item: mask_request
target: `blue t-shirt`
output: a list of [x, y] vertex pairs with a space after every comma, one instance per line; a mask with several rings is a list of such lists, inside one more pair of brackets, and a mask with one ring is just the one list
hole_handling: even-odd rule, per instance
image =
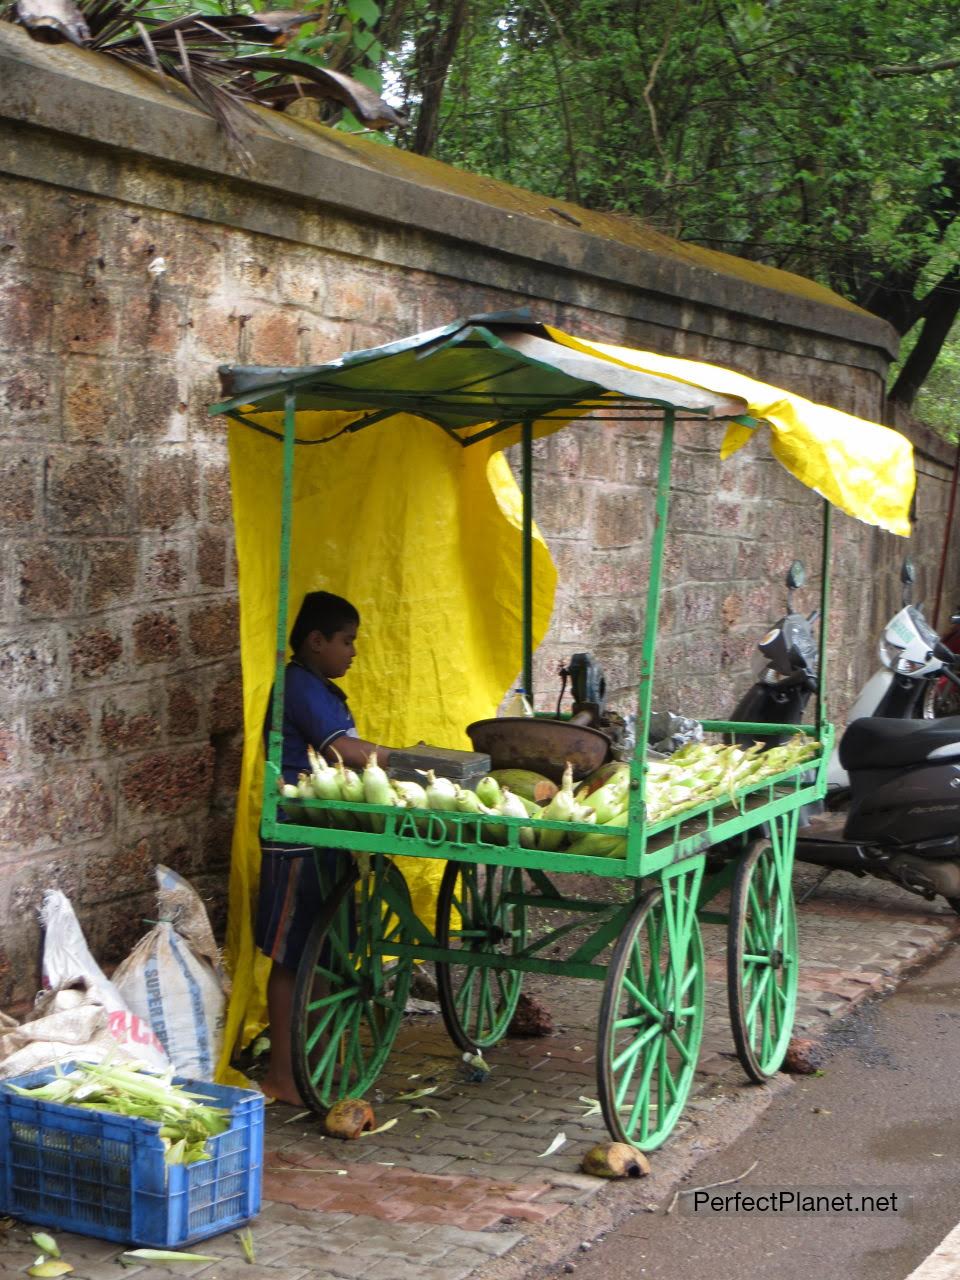
[[[282, 770], [285, 782], [296, 784], [299, 774], [310, 770], [307, 749], [308, 744], [320, 753], [345, 734], [356, 737], [357, 731], [343, 691], [330, 681], [314, 673], [294, 659], [286, 666], [285, 677], [283, 730]], [[265, 749], [269, 749], [268, 736], [271, 725], [273, 696], [271, 692], [264, 728]]]

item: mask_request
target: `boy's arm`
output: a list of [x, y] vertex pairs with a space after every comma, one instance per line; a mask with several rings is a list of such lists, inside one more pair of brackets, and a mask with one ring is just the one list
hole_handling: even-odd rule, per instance
[[380, 746], [344, 732], [327, 745], [323, 753], [331, 763], [335, 761], [334, 750], [342, 759], [344, 764], [358, 771], [365, 767], [372, 752], [376, 750], [378, 764], [383, 768], [387, 768], [390, 757], [390, 749]]

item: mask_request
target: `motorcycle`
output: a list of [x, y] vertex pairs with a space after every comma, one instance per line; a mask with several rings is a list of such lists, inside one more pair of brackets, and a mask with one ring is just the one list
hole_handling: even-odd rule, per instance
[[[884, 670], [874, 675], [855, 702], [848, 727], [840, 741], [833, 773], [846, 779], [848, 785], [835, 789], [831, 809], [848, 800], [848, 809], [805, 819], [797, 840], [796, 859], [826, 868], [889, 880], [932, 901], [939, 893], [960, 913], [960, 715], [932, 721], [914, 718], [925, 685], [942, 677], [960, 689], [956, 655], [940, 642], [918, 611], [905, 600], [902, 610], [886, 625], [879, 647]], [[759, 679], [739, 703], [759, 723], [796, 725], [817, 683], [817, 653], [810, 619], [792, 611], [791, 591], [802, 584], [802, 568], [797, 561], [788, 575], [788, 612], [760, 642]], [[914, 574], [908, 561], [902, 575], [906, 595]]]
[[[787, 611], [760, 640], [752, 664], [755, 682], [739, 701], [732, 715], [733, 721], [793, 725], [801, 723], [806, 705], [817, 687], [818, 650], [812, 627], [820, 615], [816, 609], [807, 616], [793, 610], [793, 593], [805, 584], [805, 568], [801, 561], [795, 560], [786, 575]], [[781, 736], [765, 735], [762, 739], [772, 747], [786, 741], [790, 733]], [[757, 738], [751, 736], [736, 738], [737, 745], [749, 747]]]

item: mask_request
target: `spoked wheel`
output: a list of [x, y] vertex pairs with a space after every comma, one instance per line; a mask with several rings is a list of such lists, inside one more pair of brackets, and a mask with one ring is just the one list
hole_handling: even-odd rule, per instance
[[353, 868], [333, 888], [325, 908], [313, 926], [297, 972], [292, 1013], [292, 1055], [295, 1081], [305, 1102], [316, 1110], [326, 1110], [337, 1099], [362, 1096], [380, 1073], [400, 1025], [406, 1004], [412, 973], [412, 959], [391, 957], [390, 944], [414, 941], [409, 893], [401, 872], [378, 856], [369, 873], [358, 876]]
[[654, 1150], [668, 1138], [686, 1102], [695, 1071], [704, 1022], [704, 955], [694, 893], [685, 897], [682, 885], [675, 881], [645, 894], [638, 902], [617, 943], [606, 980], [600, 1012], [597, 1050], [599, 1099], [606, 1124], [613, 1138], [645, 1150]]
[[[519, 893], [522, 887], [522, 869], [448, 862], [439, 889], [435, 932], [438, 946], [470, 953], [509, 956], [518, 953], [526, 944], [526, 906], [505, 900], [508, 893]], [[460, 1048], [470, 1051], [494, 1046], [505, 1034], [515, 1012], [522, 984], [522, 974], [508, 969], [472, 967], [466, 962], [436, 962], [436, 973], [441, 1011], [449, 1036]]]
[[732, 888], [728, 932], [727, 962], [728, 992], [731, 1024], [738, 1055], [747, 1074], [755, 1083], [763, 1083], [777, 1072], [785, 1057], [794, 1021], [799, 973], [797, 926], [790, 865], [778, 859], [773, 845], [765, 838], [753, 842], [739, 863]]

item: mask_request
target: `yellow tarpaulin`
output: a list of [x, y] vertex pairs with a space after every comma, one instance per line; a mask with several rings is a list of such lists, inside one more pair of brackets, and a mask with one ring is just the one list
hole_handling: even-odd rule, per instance
[[[750, 415], [770, 425], [772, 453], [792, 475], [849, 515], [907, 537], [911, 530], [909, 511], [915, 483], [912, 446], [900, 433], [715, 365], [579, 339], [545, 325], [554, 341], [622, 365], [717, 393], [740, 396], [748, 403]], [[753, 436], [752, 428], [731, 422], [721, 450], [721, 458], [729, 458]]]
[[[519, 493], [497, 440], [463, 449], [434, 426], [415, 418], [394, 418], [387, 428], [373, 429], [318, 447], [297, 449], [290, 584], [290, 622], [305, 591], [327, 589], [348, 597], [361, 613], [357, 661], [343, 682], [361, 736], [384, 745], [408, 746], [422, 739], [435, 745], [470, 749], [464, 726], [492, 714], [521, 667], [521, 557]], [[282, 451], [279, 441], [231, 423], [229, 441], [239, 577], [245, 744], [233, 846], [227, 952], [234, 983], [219, 1079], [230, 1082], [229, 1057], [237, 1042], [247, 1043], [263, 1027], [268, 963], [253, 947], [252, 923], [259, 869], [259, 827], [263, 774], [262, 726], [275, 669]], [[549, 625], [556, 575], [547, 547], [535, 539], [534, 637], [539, 641]], [[443, 864], [427, 859], [400, 860], [417, 911], [432, 925], [433, 898]], [[309, 414], [298, 420], [298, 435], [309, 434]]]

